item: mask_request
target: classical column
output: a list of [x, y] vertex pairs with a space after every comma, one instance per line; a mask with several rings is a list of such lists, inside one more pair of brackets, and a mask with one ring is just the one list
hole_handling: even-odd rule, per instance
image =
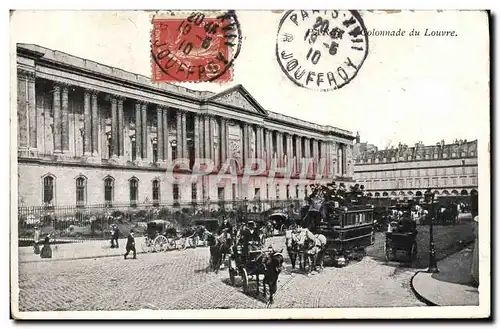
[[61, 142], [62, 142], [61, 133], [61, 106], [60, 87], [57, 83], [53, 87], [53, 113], [54, 119], [53, 123], [54, 141], [54, 153], [61, 153], [62, 149]]
[[176, 111], [176, 143], [177, 147], [176, 152], [176, 159], [182, 158], [183, 156], [183, 152], [182, 148], [183, 144], [182, 139], [182, 116], [181, 112], [178, 108]]
[[183, 158], [188, 159], [189, 157], [189, 150], [187, 144], [187, 115], [186, 111], [181, 111], [182, 127], [182, 150], [183, 150], [182, 154]]
[[141, 104], [138, 100], [135, 105], [135, 136], [136, 156], [136, 160], [142, 160], [142, 137], [141, 108]]
[[163, 120], [163, 109], [161, 106], [157, 106], [157, 110], [156, 108], [157, 114], [157, 146], [158, 162], [162, 162], [164, 159], [164, 149]]
[[287, 134], [286, 136], [287, 140], [287, 157], [290, 162], [292, 158], [293, 160], [293, 147], [292, 143], [293, 143], [292, 139], [292, 135], [291, 134]]
[[27, 77], [25, 73], [18, 71], [18, 85], [17, 104], [18, 126], [18, 146], [21, 148], [28, 148], [28, 119], [27, 110], [28, 106], [27, 102]]
[[256, 129], [256, 157], [257, 159], [261, 159], [262, 157], [262, 128], [261, 126], [257, 126]]
[[243, 144], [243, 166], [246, 166], [248, 157], [249, 157], [249, 127], [247, 123], [243, 123], [243, 140], [242, 138]]
[[214, 118], [213, 116], [210, 116], [209, 121], [209, 134], [210, 152], [210, 159], [214, 162], [215, 155], [214, 140], [214, 129], [215, 125]]
[[297, 135], [295, 135], [295, 138], [296, 160], [295, 162], [296, 168], [295, 168], [297, 172], [300, 172], [301, 156], [301, 137]]
[[142, 102], [141, 107], [141, 114], [142, 114], [141, 118], [141, 122], [142, 128], [141, 126], [142, 138], [142, 159], [147, 161], [148, 159], [148, 153], [147, 155], [148, 147], [148, 138], [147, 117], [147, 111], [148, 103], [144, 102]]
[[118, 128], [117, 99], [113, 96], [111, 96], [111, 130], [112, 154], [112, 158], [117, 158], [118, 154]]
[[85, 89], [84, 94], [84, 156], [92, 156], [91, 138], [92, 134], [91, 107], [91, 91]]
[[273, 154], [272, 135], [272, 131], [267, 129], [265, 129], [266, 151], [266, 162], [268, 166], [270, 165]]
[[198, 114], [195, 114], [194, 117], [194, 142], [193, 140], [194, 148], [194, 155], [195, 159], [199, 159], [200, 157], [200, 139], [199, 122], [199, 118]]
[[118, 120], [118, 155], [123, 157], [125, 155], [124, 150], [124, 133], [125, 135], [124, 128], [124, 110], [123, 106], [124, 98], [120, 96], [117, 100]]
[[347, 173], [347, 145], [343, 145], [342, 148], [342, 175], [346, 175]]
[[91, 99], [92, 121], [92, 156], [97, 157], [99, 153], [98, 140], [99, 125], [98, 110], [98, 92], [93, 90], [92, 92]]
[[221, 130], [220, 138], [221, 148], [220, 157], [220, 161], [221, 163], [225, 163], [227, 156], [227, 119], [223, 118], [221, 118], [220, 123], [221, 127], [220, 132]]
[[276, 134], [276, 155], [279, 160], [278, 164], [279, 163], [281, 163], [281, 159], [283, 158], [283, 137], [282, 132], [277, 131]]
[[210, 132], [209, 121], [210, 119], [208, 115], [204, 115], [203, 119], [204, 125], [204, 158], [208, 159], [211, 158], [211, 154], [210, 149], [211, 151], [210, 144]]
[[27, 77], [27, 102], [26, 104], [28, 113], [29, 123], [29, 129], [30, 147], [31, 151], [36, 151], [38, 144], [39, 135], [41, 134], [41, 129], [38, 129], [39, 125], [39, 121], [43, 119], [37, 115], [36, 101], [35, 86], [35, 78], [34, 74], [29, 74]]
[[63, 83], [62, 88], [62, 95], [61, 99], [62, 103], [61, 112], [62, 126], [61, 124], [62, 145], [62, 149], [63, 153], [69, 153], [69, 127], [68, 110], [69, 112], [68, 105], [68, 92], [69, 94], [68, 85]]
[[204, 116], [203, 114], [199, 114], [198, 117], [198, 124], [199, 144], [199, 157], [201, 158], [205, 158], [205, 135], [204, 120]]
[[172, 159], [169, 156], [169, 152], [170, 144], [169, 137], [168, 116], [168, 109], [164, 108], [166, 109], [163, 109], [163, 116], [162, 114], [163, 122], [162, 126], [163, 128], [163, 132], [162, 130], [163, 138], [163, 143], [164, 151], [163, 149], [164, 159], [167, 161]]
[[309, 138], [304, 138], [304, 158], [311, 158], [310, 147], [310, 142]]

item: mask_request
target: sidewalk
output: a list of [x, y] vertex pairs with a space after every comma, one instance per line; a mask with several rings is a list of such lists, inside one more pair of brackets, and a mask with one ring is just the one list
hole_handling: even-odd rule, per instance
[[411, 281], [412, 288], [416, 295], [430, 305], [437, 306], [475, 306], [479, 305], [479, 293], [477, 288], [472, 285], [471, 268], [473, 252], [473, 243], [458, 252], [457, 252], [438, 262], [439, 273], [433, 273], [419, 272], [414, 275]]
[[[97, 240], [75, 243], [71, 243], [52, 245], [52, 259], [43, 259], [38, 255], [34, 254], [33, 247], [18, 247], [19, 263], [36, 262], [60, 260], [85, 259], [119, 256], [123, 256], [125, 252], [126, 238], [119, 239], [119, 248], [114, 249], [110, 248], [110, 240]], [[141, 244], [143, 243], [144, 237], [136, 237], [135, 240], [137, 253], [142, 255]]]

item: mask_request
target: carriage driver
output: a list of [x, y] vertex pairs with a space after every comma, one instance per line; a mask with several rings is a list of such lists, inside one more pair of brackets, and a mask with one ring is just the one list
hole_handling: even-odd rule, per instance
[[232, 235], [233, 231], [233, 228], [231, 224], [230, 224], [228, 219], [224, 216], [223, 218], [223, 222], [221, 226], [219, 227], [219, 231], [218, 233], [219, 235], [223, 233], [225, 231], [230, 234]]
[[258, 230], [257, 230], [255, 226], [255, 222], [249, 220], [248, 224], [248, 228], [243, 231], [243, 245], [242, 252], [245, 259], [248, 255], [249, 251], [253, 251], [258, 249], [260, 245], [260, 234]]

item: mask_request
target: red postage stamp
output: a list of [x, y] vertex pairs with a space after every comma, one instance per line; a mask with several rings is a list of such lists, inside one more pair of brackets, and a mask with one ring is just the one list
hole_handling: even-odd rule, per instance
[[207, 17], [208, 13], [200, 12], [194, 12], [184, 17], [175, 16], [171, 17], [153, 18], [153, 28], [151, 36], [152, 76], [154, 82], [198, 82], [211, 81], [226, 82], [231, 80], [234, 61], [240, 52], [241, 44], [241, 33], [239, 24], [234, 11], [230, 11]]

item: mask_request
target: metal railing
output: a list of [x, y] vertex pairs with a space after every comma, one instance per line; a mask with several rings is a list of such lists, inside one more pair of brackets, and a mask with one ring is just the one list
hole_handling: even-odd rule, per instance
[[197, 202], [150, 203], [146, 204], [108, 204], [57, 206], [18, 206], [18, 234], [20, 239], [33, 239], [35, 226], [39, 228], [43, 234], [51, 234], [57, 238], [103, 239], [109, 237], [109, 226], [114, 223], [126, 228], [134, 228], [139, 231], [144, 230], [148, 222], [154, 220], [165, 220], [180, 228], [191, 225], [195, 220], [210, 218], [220, 218], [224, 216], [236, 221], [245, 218], [250, 214], [260, 213], [275, 207], [289, 209], [292, 204], [295, 211], [299, 210], [305, 201], [297, 199], [289, 199], [285, 200], [244, 200], [212, 201], [208, 200]]

